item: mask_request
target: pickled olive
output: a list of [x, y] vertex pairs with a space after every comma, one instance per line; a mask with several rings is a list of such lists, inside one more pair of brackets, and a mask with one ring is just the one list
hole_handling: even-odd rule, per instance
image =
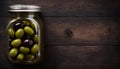
[[18, 52], [17, 48], [14, 48], [9, 51], [9, 56], [14, 57], [18, 54]]
[[27, 39], [25, 39], [22, 44], [23, 45], [27, 47], [34, 45], [33, 44], [33, 40]]
[[27, 33], [29, 35], [33, 35], [34, 34], [34, 30], [28, 26], [25, 26], [24, 29], [25, 33]]
[[17, 47], [21, 45], [21, 39], [16, 39], [12, 41], [11, 44], [13, 47]]
[[22, 47], [24, 46], [20, 47], [19, 51], [22, 53], [26, 54], [31, 50], [27, 47]]
[[30, 26], [31, 26], [31, 29], [32, 27], [35, 31], [35, 26], [32, 22]]
[[24, 54], [20, 53], [19, 55], [18, 53], [17, 60], [21, 60], [20, 61], [24, 59]]
[[26, 26], [30, 25], [30, 21], [28, 20], [23, 20], [22, 23], [23, 21], [24, 25], [28, 25]]
[[31, 54], [28, 54], [25, 56], [26, 60], [33, 61], [35, 58], [35, 56]]
[[11, 27], [9, 30], [9, 36], [10, 38], [14, 38], [14, 33], [15, 33], [13, 29]]
[[10, 42], [13, 40], [11, 39], [7, 40]]
[[9, 43], [10, 44], [12, 40], [13, 39], [8, 39]]
[[15, 29], [13, 30], [18, 30], [19, 28], [23, 28], [24, 26], [24, 24], [19, 20], [15, 22], [14, 23], [13, 28]]
[[38, 35], [36, 35], [38, 34], [34, 35], [33, 39], [35, 43], [36, 42], [37, 44], [38, 40]]
[[34, 54], [36, 54], [38, 52], [38, 48], [39, 50], [38, 44], [35, 44], [31, 49], [31, 53]]
[[17, 30], [15, 34], [17, 38], [19, 38], [23, 37], [24, 33], [24, 30], [20, 28], [20, 29]]

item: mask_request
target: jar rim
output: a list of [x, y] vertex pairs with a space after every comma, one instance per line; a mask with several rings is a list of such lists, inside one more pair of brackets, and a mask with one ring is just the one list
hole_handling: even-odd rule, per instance
[[20, 4], [17, 4], [9, 6], [10, 9], [7, 11], [12, 12], [40, 12], [41, 10], [40, 11], [41, 6], [35, 5], [30, 5]]

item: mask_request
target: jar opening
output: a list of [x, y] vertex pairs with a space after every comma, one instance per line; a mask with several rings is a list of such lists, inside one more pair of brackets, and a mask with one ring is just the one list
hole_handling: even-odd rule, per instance
[[17, 5], [13, 5], [9, 6], [10, 10], [9, 8], [9, 12], [40, 12], [41, 11], [40, 8], [42, 7], [35, 5], [27, 5], [19, 4], [15, 4]]

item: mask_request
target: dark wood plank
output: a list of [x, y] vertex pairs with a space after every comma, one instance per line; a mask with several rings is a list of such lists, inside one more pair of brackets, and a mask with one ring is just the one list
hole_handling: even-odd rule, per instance
[[8, 17], [0, 17], [0, 22], [1, 20], [0, 25], [0, 39], [4, 39], [5, 35], [6, 35], [8, 22]]
[[[6, 58], [5, 57], [4, 55], [3, 57], [5, 51], [1, 52], [1, 50], [4, 48], [2, 47], [0, 45], [0, 69], [1, 67], [6, 69], [6, 68], [10, 69], [8, 68], [17, 69], [28, 69], [32, 67], [36, 69], [41, 69], [39, 68], [44, 69], [118, 69], [120, 68], [119, 63], [120, 65], [120, 46], [45, 46], [45, 53], [44, 60], [42, 64], [40, 64], [33, 66], [19, 66], [13, 65], [7, 62]], [[4, 47], [5, 50], [5, 45]]]
[[[45, 44], [48, 45], [120, 45], [120, 30], [119, 32], [120, 26], [119, 28], [120, 24], [120, 18], [104, 17], [45, 17], [45, 21], [47, 22], [44, 23], [45, 28], [44, 32], [45, 30]], [[2, 18], [0, 19], [4, 22], [2, 23], [1, 21], [0, 30], [0, 38], [4, 40], [6, 33], [5, 35], [5, 30], [8, 23], [6, 23], [6, 18]]]
[[119, 14], [120, 10], [119, 11], [120, 7], [120, 0], [10, 0], [8, 1], [9, 5], [14, 4], [30, 4], [41, 5], [42, 7], [42, 11], [44, 14], [44, 16], [120, 16], [120, 12]]
[[45, 28], [46, 28], [45, 32], [46, 42], [48, 45], [65, 45], [63, 44], [68, 45], [119, 45], [120, 41], [120, 30], [119, 32], [120, 26], [119, 28], [120, 24], [120, 20], [119, 18], [105, 17], [60, 17], [54, 18], [56, 17], [51, 18], [53, 17], [50, 17], [46, 18], [46, 23]]
[[0, 3], [0, 17], [8, 16], [8, 12], [7, 14], [8, 9], [8, 5], [7, 0], [1, 0]]
[[[119, 66], [120, 61], [119, 63], [120, 58], [119, 60], [120, 54], [120, 50], [119, 52], [120, 47], [108, 46], [110, 47], [106, 46], [80, 46], [82, 47], [76, 46], [70, 46], [66, 47], [64, 46], [60, 46], [56, 47], [52, 46], [53, 47], [47, 47], [46, 50], [47, 50], [46, 55], [45, 54], [47, 60], [46, 61], [48, 64], [48, 68], [53, 67], [55, 69], [81, 69], [79, 68], [84, 69], [117, 69], [118, 66], [119, 68]], [[115, 66], [117, 67], [114, 67]]]

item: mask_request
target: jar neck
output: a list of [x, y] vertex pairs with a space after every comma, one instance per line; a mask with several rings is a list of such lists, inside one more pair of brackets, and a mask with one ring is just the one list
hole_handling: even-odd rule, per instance
[[18, 18], [31, 18], [38, 17], [38, 12], [10, 12], [11, 16], [11, 17]]

